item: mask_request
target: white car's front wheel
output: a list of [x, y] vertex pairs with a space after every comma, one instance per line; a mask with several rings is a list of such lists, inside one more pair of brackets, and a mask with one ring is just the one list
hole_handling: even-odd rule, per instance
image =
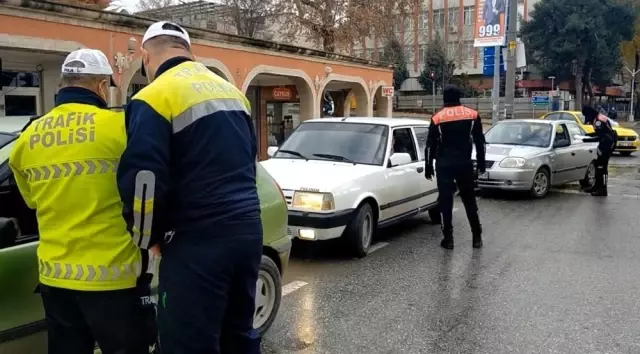
[[282, 293], [281, 276], [278, 268], [271, 258], [263, 255], [261, 260], [256, 287], [254, 321], [254, 328], [258, 330], [261, 337], [270, 327], [275, 319], [280, 306]]
[[364, 203], [357, 209], [351, 222], [347, 228], [345, 234], [346, 240], [352, 253], [359, 258], [362, 258], [366, 256], [369, 250], [377, 224], [370, 204], [368, 203]]

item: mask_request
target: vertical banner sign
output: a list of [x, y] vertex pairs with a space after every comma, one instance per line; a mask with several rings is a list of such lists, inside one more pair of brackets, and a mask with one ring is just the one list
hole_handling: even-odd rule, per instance
[[475, 0], [476, 11], [477, 15], [474, 33], [474, 47], [491, 47], [504, 45], [505, 41], [506, 18], [507, 0]]

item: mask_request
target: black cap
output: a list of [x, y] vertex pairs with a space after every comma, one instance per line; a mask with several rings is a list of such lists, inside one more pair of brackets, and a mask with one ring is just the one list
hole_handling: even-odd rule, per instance
[[445, 105], [450, 104], [461, 104], [460, 100], [461, 98], [461, 92], [458, 88], [457, 86], [449, 84], [450, 85], [445, 85], [444, 89], [443, 90], [443, 101]]
[[599, 113], [597, 110], [592, 107], [588, 105], [583, 105], [582, 109], [582, 113], [585, 117], [585, 123], [590, 123], [596, 118]]

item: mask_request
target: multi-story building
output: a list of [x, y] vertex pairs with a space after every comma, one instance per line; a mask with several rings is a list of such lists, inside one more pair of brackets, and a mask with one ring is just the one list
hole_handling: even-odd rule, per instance
[[[414, 13], [397, 17], [393, 31], [396, 37], [404, 47], [405, 54], [411, 79], [407, 80], [403, 86], [404, 91], [421, 90], [418, 83], [417, 78], [424, 67], [425, 58], [428, 43], [436, 38], [440, 38], [446, 49], [448, 55], [456, 64], [455, 75], [464, 73], [472, 77], [480, 78], [483, 71], [483, 53], [482, 48], [474, 48], [474, 33], [475, 23], [478, 16], [478, 0], [422, 0]], [[381, 58], [385, 39], [379, 38], [370, 38], [365, 41], [365, 45], [356, 47], [356, 56], [367, 58], [375, 60]], [[526, 21], [528, 17], [528, 13], [539, 0], [517, 0], [519, 19]]]

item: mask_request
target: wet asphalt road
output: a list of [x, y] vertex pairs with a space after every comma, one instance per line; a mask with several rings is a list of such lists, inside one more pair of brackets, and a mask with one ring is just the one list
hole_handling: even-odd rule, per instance
[[479, 251], [471, 249], [471, 238], [463, 209], [454, 212], [456, 247], [452, 252], [439, 248], [440, 228], [429, 223], [428, 217], [419, 217], [380, 233], [376, 251], [359, 261], [340, 253], [340, 245], [329, 243], [310, 248], [305, 244], [295, 244], [291, 265], [283, 284], [290, 283], [288, 291], [299, 288], [283, 297], [280, 312], [272, 328], [263, 340], [263, 354], [290, 353], [383, 354], [406, 353], [640, 353], [640, 179], [637, 166], [612, 167], [609, 198], [596, 198], [580, 193], [571, 186], [552, 192], [545, 200], [530, 200], [525, 197], [496, 194], [480, 197], [479, 204], [484, 225], [485, 247]]

